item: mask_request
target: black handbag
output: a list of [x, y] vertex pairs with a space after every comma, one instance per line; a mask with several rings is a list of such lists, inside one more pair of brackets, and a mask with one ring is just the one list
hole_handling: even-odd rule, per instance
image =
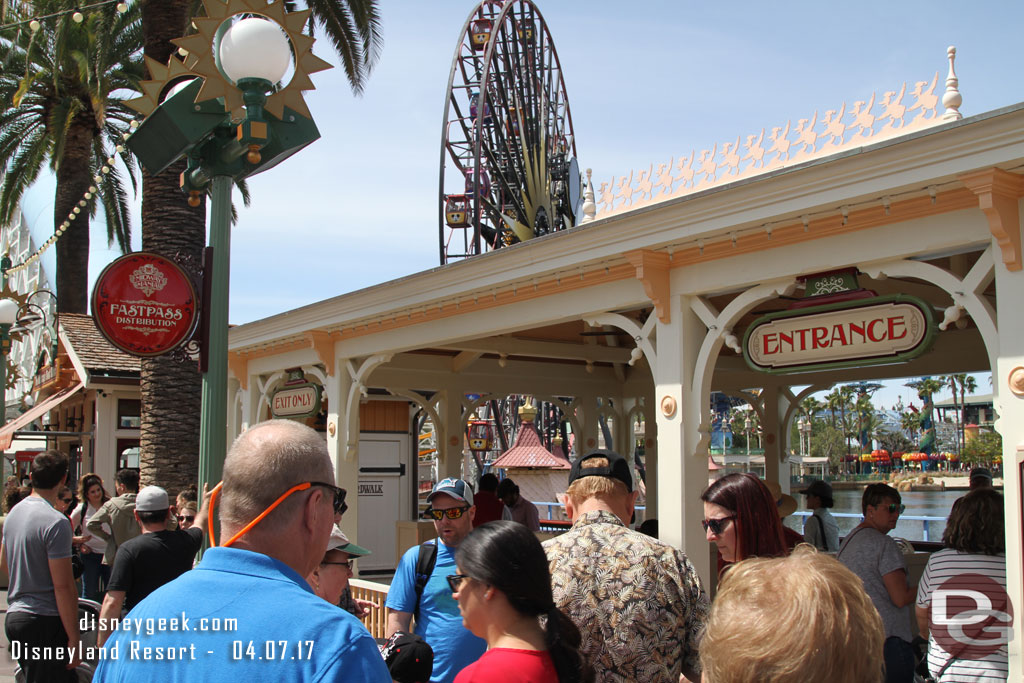
[[73, 576], [76, 580], [80, 578], [84, 569], [84, 563], [80, 551], [74, 550], [71, 557], [72, 563]]

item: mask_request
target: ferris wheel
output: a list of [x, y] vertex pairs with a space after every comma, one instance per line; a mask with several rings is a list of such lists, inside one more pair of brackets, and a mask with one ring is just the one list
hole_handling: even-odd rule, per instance
[[452, 63], [445, 108], [441, 147], [439, 233], [441, 265], [575, 225], [582, 199], [581, 182], [570, 113], [561, 67], [550, 33], [537, 7], [528, 0], [484, 0], [473, 10], [463, 28]]

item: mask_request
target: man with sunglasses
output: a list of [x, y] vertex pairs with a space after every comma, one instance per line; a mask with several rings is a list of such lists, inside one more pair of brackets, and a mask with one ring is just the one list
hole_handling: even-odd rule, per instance
[[914, 680], [915, 661], [912, 646], [911, 620], [910, 606], [916, 598], [916, 588], [908, 585], [906, 564], [902, 552], [888, 533], [895, 528], [900, 515], [904, 510], [899, 492], [886, 484], [877, 483], [866, 486], [862, 499], [863, 521], [847, 535], [840, 546], [837, 559], [862, 579], [865, 590], [881, 616], [886, 636], [883, 652], [886, 671], [886, 683], [909, 683]]
[[447, 478], [438, 482], [427, 499], [430, 506], [428, 511], [438, 535], [434, 565], [429, 572], [418, 576], [420, 553], [432, 549], [415, 546], [403, 555], [390, 588], [386, 605], [390, 609], [387, 625], [387, 637], [398, 631], [409, 632], [414, 614], [416, 619], [415, 632], [433, 648], [434, 656], [431, 683], [452, 682], [461, 669], [478, 659], [486, 649], [486, 641], [474, 635], [464, 627], [458, 605], [447, 582], [446, 576], [456, 573], [455, 553], [459, 545], [472, 530], [475, 513], [473, 491], [468, 483], [461, 479]]
[[336, 486], [332, 462], [323, 436], [296, 421], [273, 420], [252, 426], [237, 438], [225, 458], [222, 483], [211, 493], [210, 515], [220, 514], [219, 534], [212, 523], [209, 529], [211, 546], [197, 567], [149, 595], [127, 615], [128, 625], [120, 627], [104, 646], [109, 656], [101, 661], [94, 679], [97, 683], [148, 681], [324, 681], [351, 683], [389, 683], [391, 679], [372, 636], [356, 618], [314, 594], [305, 578], [323, 561], [336, 516], [344, 504], [344, 490]]

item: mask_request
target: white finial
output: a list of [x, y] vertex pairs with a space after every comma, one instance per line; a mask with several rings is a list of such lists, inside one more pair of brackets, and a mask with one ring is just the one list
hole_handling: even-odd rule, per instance
[[959, 111], [962, 101], [962, 97], [958, 89], [958, 79], [954, 70], [954, 64], [956, 52], [955, 46], [949, 46], [947, 50], [949, 65], [949, 71], [946, 80], [946, 90], [942, 98], [942, 103], [945, 108], [943, 116], [943, 120], [958, 120], [962, 119], [962, 115]]
[[583, 217], [579, 224], [584, 224], [594, 220], [596, 213], [596, 208], [595, 197], [591, 178], [592, 174], [592, 169], [588, 168], [586, 172], [587, 179], [586, 184], [586, 188], [584, 192], [584, 202], [582, 206]]

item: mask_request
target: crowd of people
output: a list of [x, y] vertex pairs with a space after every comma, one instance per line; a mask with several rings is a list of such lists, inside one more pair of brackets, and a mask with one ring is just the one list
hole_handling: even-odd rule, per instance
[[[42, 453], [32, 462], [28, 494], [9, 486], [0, 565], [10, 572], [6, 634], [26, 681], [72, 681], [83, 656], [95, 666], [94, 681], [209, 681], [226, 679], [395, 682], [399, 683], [699, 681], [710, 683], [827, 681], [913, 683], [915, 671], [943, 682], [1007, 680], [1007, 647], [988, 638], [1007, 606], [1002, 497], [981, 474], [952, 509], [943, 539], [944, 549], [931, 555], [919, 585], [911, 585], [903, 551], [889, 535], [904, 510], [900, 492], [885, 484], [870, 484], [862, 495], [862, 521], [840, 541], [831, 485], [819, 479], [801, 490], [810, 511], [801, 536], [782, 522], [796, 507], [795, 499], [750, 473], [729, 474], [714, 481], [702, 492], [704, 533], [719, 555], [717, 590], [713, 600], [684, 552], [657, 537], [657, 525], [631, 529], [638, 492], [632, 463], [611, 450], [594, 450], [573, 461], [563, 502], [571, 528], [541, 543], [536, 509], [510, 480], [484, 476], [477, 491], [464, 479], [441, 479], [426, 498], [438, 538], [408, 550], [401, 558], [387, 595], [386, 640], [376, 643], [360, 620], [381, 606], [352, 597], [353, 563], [371, 552], [349, 541], [339, 524], [347, 507], [322, 436], [297, 422], [274, 420], [246, 429], [227, 453], [222, 483], [212, 491], [183, 491], [173, 505], [162, 487], [143, 487], [135, 470], [117, 472], [113, 498], [95, 473], [80, 478], [76, 498], [65, 484], [69, 461], [56, 450]], [[945, 620], [949, 587], [985, 592], [995, 607], [961, 645]], [[77, 598], [101, 600], [95, 649], [82, 647]], [[915, 625], [927, 656], [918, 661], [913, 632]], [[219, 511], [219, 539], [209, 529], [214, 508]], [[211, 544], [198, 565], [193, 562], [206, 537]]]

